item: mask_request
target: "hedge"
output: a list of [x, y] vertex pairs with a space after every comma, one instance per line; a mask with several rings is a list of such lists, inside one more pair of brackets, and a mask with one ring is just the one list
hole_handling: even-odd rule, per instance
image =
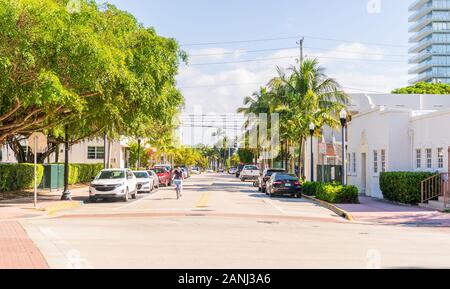
[[380, 188], [382, 192], [385, 199], [406, 204], [417, 204], [421, 202], [421, 182], [426, 179], [435, 175], [437, 173], [419, 172], [386, 172], [380, 174]]
[[[34, 164], [0, 164], [0, 192], [11, 191], [15, 191], [27, 189], [32, 189], [34, 186]], [[91, 181], [103, 168], [103, 164], [69, 164], [69, 184], [71, 185], [79, 183], [86, 183]], [[38, 163], [37, 168], [37, 181], [38, 185], [41, 184], [44, 173], [44, 166]]]
[[[16, 191], [26, 189], [32, 189], [34, 186], [34, 164], [0, 164], [0, 192], [11, 191]], [[41, 165], [37, 165], [37, 183], [40, 184], [42, 180], [44, 171], [44, 167]]]
[[353, 186], [344, 186], [340, 184], [332, 183], [334, 184], [326, 184], [318, 187], [318, 190], [315, 196], [319, 199], [331, 203], [335, 203], [348, 204], [359, 203], [359, 191], [357, 187]]
[[79, 183], [86, 183], [91, 182], [94, 177], [103, 169], [103, 164], [70, 164], [69, 167], [69, 184], [71, 185]]
[[353, 186], [344, 186], [340, 184], [336, 183], [325, 184], [318, 182], [305, 182], [302, 186], [303, 194], [310, 196], [314, 196], [319, 199], [327, 202], [334, 203], [359, 203], [359, 192], [357, 187]]
[[302, 193], [308, 196], [315, 196], [320, 186], [324, 185], [323, 184], [319, 182], [311, 182], [307, 181], [309, 182], [304, 182], [302, 185]]

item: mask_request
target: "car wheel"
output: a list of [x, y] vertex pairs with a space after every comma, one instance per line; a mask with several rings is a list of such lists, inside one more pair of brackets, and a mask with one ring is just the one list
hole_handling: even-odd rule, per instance
[[302, 198], [302, 194], [297, 194], [296, 197], [298, 198]]
[[90, 203], [94, 203], [98, 200], [94, 197], [89, 197], [89, 201]]
[[261, 188], [261, 190], [263, 193], [267, 193], [267, 189], [265, 188]]
[[129, 192], [128, 188], [127, 188], [126, 192], [123, 198], [122, 197], [122, 201], [127, 202], [129, 201]]
[[132, 194], [132, 199], [137, 199], [137, 188], [136, 188], [133, 195]]
[[258, 191], [261, 192], [262, 192], [262, 188], [260, 187], [258, 187]]

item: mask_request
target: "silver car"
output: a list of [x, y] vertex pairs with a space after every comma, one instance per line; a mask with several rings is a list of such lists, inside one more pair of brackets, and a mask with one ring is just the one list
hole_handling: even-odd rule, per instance
[[152, 192], [154, 188], [154, 184], [153, 177], [150, 177], [149, 173], [146, 171], [134, 171], [133, 173], [137, 179], [137, 189], [139, 193], [150, 193]]
[[153, 180], [154, 188], [158, 189], [160, 186], [159, 178], [156, 172], [152, 170], [148, 170], [147, 173], [149, 174], [150, 178], [154, 179]]

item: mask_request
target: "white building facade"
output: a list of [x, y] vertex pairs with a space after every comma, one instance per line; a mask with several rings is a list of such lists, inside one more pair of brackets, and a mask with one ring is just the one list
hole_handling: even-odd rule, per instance
[[348, 183], [358, 187], [361, 193], [372, 197], [383, 198], [379, 183], [380, 173], [392, 171], [415, 171], [448, 172], [449, 168], [450, 136], [450, 95], [389, 95], [390, 101], [389, 104], [385, 95], [367, 95], [358, 100], [358, 111], [348, 126], [347, 161]]
[[[85, 164], [95, 164], [104, 162], [105, 155], [107, 163], [109, 162], [109, 167], [114, 168], [125, 168], [129, 167], [129, 148], [127, 139], [123, 139], [119, 141], [107, 141], [106, 150], [103, 139], [87, 139], [71, 146], [69, 152], [69, 159], [70, 163]], [[17, 163], [17, 160], [13, 151], [5, 144], [0, 147], [0, 163]], [[59, 145], [58, 162], [61, 163], [65, 161], [64, 144]], [[52, 163], [56, 162], [56, 153], [52, 153], [46, 161], [46, 163]], [[25, 140], [22, 144], [25, 148], [28, 146]]]

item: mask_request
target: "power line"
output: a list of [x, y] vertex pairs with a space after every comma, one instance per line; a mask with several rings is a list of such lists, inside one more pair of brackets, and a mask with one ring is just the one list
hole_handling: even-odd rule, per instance
[[[189, 55], [189, 57], [197, 57], [220, 56], [225, 55], [246, 54], [264, 52], [274, 51], [287, 50], [291, 50], [298, 49], [298, 46], [292, 46], [288, 47], [284, 47], [268, 49], [250, 50], [237, 50], [232, 52], [214, 53], [197, 54]], [[373, 53], [359, 53], [354, 51], [346, 50], [334, 50], [326, 48], [314, 47], [309, 46], [305, 46], [304, 48], [313, 50], [317, 50], [333, 52], [340, 53], [360, 55], [386, 56], [399, 57], [409, 57], [409, 54], [395, 54]]]
[[[266, 58], [254, 59], [235, 61], [216, 62], [196, 63], [189, 64], [188, 66], [198, 66], [217, 65], [221, 65], [239, 63], [257, 62], [266, 61], [297, 58], [296, 57], [298, 56], [295, 55], [291, 56], [272, 58]], [[338, 57], [320, 56], [310, 56], [316, 58], [341, 60], [348, 61], [358, 61], [379, 62], [389, 62], [402, 63], [406, 63], [405, 60], [394, 60], [382, 59], [378, 60], [376, 59], [354, 58], [342, 58]]]
[[323, 37], [309, 36], [303, 35], [305, 36], [297, 36], [285, 37], [273, 38], [251, 39], [245, 40], [223, 41], [212, 42], [194, 43], [181, 44], [180, 46], [184, 47], [199, 46], [224, 45], [229, 44], [249, 43], [256, 42], [263, 42], [283, 40], [290, 40], [295, 39], [297, 40], [302, 37], [312, 39], [326, 41], [338, 42], [351, 43], [359, 43], [372, 46], [384, 46], [389, 47], [406, 48], [410, 46], [406, 45], [394, 44], [386, 43], [366, 42], [360, 41], [341, 39], [327, 38]]
[[236, 61], [218, 62], [199, 63], [195, 63], [187, 65], [189, 66], [197, 66], [214, 65], [218, 65], [235, 63], [239, 63], [256, 62], [264, 61], [277, 60], [294, 58], [297, 56], [287, 56], [285, 57], [267, 58], [256, 59], [244, 60]]
[[269, 38], [258, 39], [242, 40], [227, 41], [217, 42], [211, 42], [199, 43], [195, 43], [181, 44], [180, 46], [184, 47], [195, 46], [203, 46], [216, 45], [233, 44], [244, 43], [261, 42], [274, 41], [281, 40], [285, 40], [298, 39], [299, 37], [297, 36], [295, 37], [289, 37]]

